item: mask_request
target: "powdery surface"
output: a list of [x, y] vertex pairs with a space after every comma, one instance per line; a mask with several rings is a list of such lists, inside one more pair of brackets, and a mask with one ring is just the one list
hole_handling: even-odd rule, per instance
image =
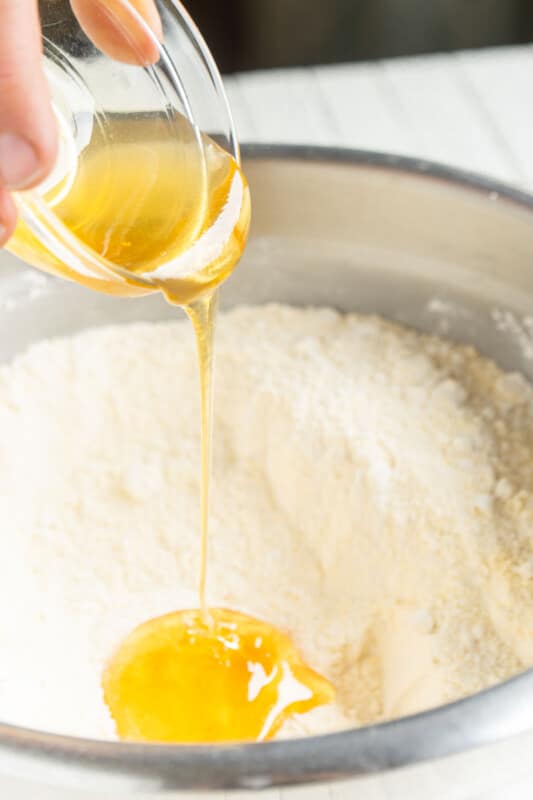
[[[310, 665], [330, 678], [339, 690], [335, 704], [292, 721], [281, 735], [321, 732], [410, 712], [473, 692], [533, 663], [533, 388], [518, 375], [505, 374], [473, 351], [373, 318], [272, 306], [237, 310], [221, 317], [217, 342], [215, 481], [208, 583], [210, 602], [255, 614], [289, 631]], [[0, 371], [0, 586], [0, 719], [64, 733], [103, 737], [115, 735], [99, 689], [102, 666], [123, 636], [141, 621], [197, 602], [199, 473], [197, 366], [189, 324], [183, 323], [127, 326], [90, 331], [69, 339], [39, 343]]]

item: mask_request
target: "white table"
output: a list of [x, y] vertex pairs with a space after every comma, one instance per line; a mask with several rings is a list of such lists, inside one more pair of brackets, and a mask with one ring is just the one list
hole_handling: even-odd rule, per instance
[[250, 73], [228, 77], [226, 83], [241, 142], [265, 142], [331, 145], [385, 151], [438, 161], [490, 176], [527, 189], [533, 189], [533, 46], [526, 46], [356, 64]]

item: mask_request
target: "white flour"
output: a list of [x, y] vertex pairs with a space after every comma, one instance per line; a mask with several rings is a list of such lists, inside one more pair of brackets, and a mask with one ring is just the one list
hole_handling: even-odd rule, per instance
[[[215, 481], [208, 581], [210, 603], [245, 610], [289, 631], [308, 663], [331, 679], [339, 690], [336, 703], [290, 723], [283, 734], [323, 731], [417, 710], [480, 689], [533, 663], [533, 388], [517, 375], [506, 375], [474, 352], [372, 318], [273, 307], [238, 310], [221, 318], [217, 341]], [[101, 667], [123, 636], [141, 621], [197, 602], [199, 474], [197, 367], [188, 323], [102, 328], [65, 340], [39, 343], [0, 371], [0, 579], [4, 600], [0, 608], [0, 720], [68, 733], [106, 737], [114, 735], [100, 692]]]

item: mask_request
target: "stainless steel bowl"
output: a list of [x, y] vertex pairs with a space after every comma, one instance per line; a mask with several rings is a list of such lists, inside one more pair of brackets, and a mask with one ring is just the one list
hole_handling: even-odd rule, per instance
[[[299, 305], [329, 305], [340, 309], [372, 312], [472, 343], [507, 368], [519, 369], [533, 378], [533, 341], [526, 317], [533, 309], [533, 197], [480, 178], [427, 163], [367, 153], [334, 150], [249, 147], [245, 160], [254, 200], [253, 236], [243, 264], [222, 292], [225, 305], [276, 300]], [[221, 747], [162, 747], [88, 741], [0, 725], [0, 796], [9, 800], [126, 797], [135, 791], [150, 799], [163, 793], [266, 788], [302, 784], [319, 800], [319, 794], [364, 798], [459, 800], [506, 797], [530, 796], [533, 791], [533, 670], [514, 679], [462, 701], [415, 716], [342, 733], [287, 742]], [[107, 323], [170, 318], [175, 312], [157, 297], [126, 301], [105, 297], [29, 271], [4, 252], [0, 257], [0, 360], [6, 360], [35, 340]], [[332, 788], [326, 782], [343, 781]]]

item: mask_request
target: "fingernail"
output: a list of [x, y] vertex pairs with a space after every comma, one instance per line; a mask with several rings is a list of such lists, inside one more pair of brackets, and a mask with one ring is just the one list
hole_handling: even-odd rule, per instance
[[27, 140], [13, 133], [0, 133], [0, 184], [10, 190], [21, 190], [26, 188], [34, 182], [40, 173], [40, 164], [35, 149]]

